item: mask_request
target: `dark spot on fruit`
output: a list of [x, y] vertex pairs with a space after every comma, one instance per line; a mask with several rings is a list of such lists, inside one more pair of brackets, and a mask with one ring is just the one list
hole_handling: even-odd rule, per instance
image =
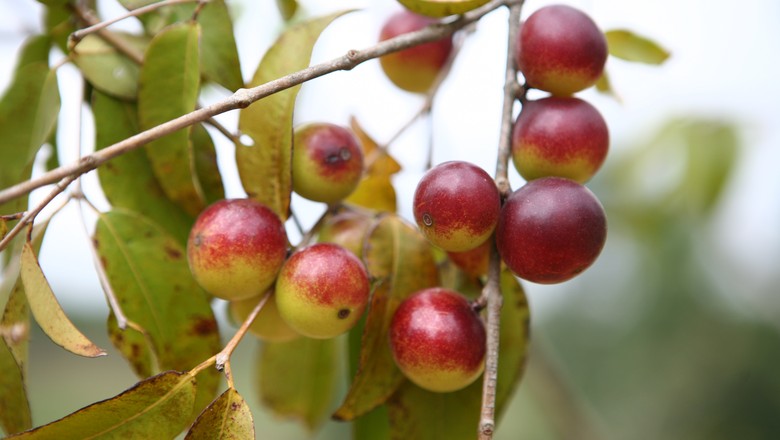
[[198, 335], [208, 335], [216, 332], [217, 328], [217, 324], [216, 320], [208, 318], [202, 318], [195, 322], [193, 329], [194, 333]]
[[194, 238], [193, 242], [196, 247], [201, 245], [202, 243], [202, 236], [201, 234], [197, 234]]
[[422, 217], [422, 219], [423, 223], [427, 226], [432, 226], [433, 224], [433, 220], [429, 213], [424, 213]]
[[339, 151], [339, 155], [342, 160], [347, 161], [352, 158], [351, 157], [351, 152], [348, 148], [344, 147], [342, 147]]
[[346, 319], [350, 314], [351, 313], [349, 309], [340, 309], [337, 314], [337, 317], [340, 319]]

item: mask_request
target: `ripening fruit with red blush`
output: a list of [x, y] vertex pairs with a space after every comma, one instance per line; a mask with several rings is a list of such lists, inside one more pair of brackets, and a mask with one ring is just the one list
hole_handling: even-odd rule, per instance
[[292, 176], [293, 190], [305, 199], [331, 204], [341, 201], [354, 191], [362, 177], [364, 165], [364, 155], [359, 141], [352, 131], [339, 125], [328, 123], [308, 123], [296, 128], [294, 132], [292, 166]]
[[513, 162], [519, 173], [527, 180], [550, 176], [565, 177], [584, 184], [599, 170], [607, 155], [609, 144], [609, 132], [605, 121], [597, 109], [585, 101], [572, 97], [551, 97], [540, 100], [525, 102], [513, 128], [511, 147]]
[[422, 290], [405, 299], [397, 308], [390, 323], [389, 338], [392, 353], [396, 363], [405, 376], [422, 388], [436, 392], [450, 392], [464, 388], [476, 380], [483, 371], [486, 348], [486, 332], [481, 319], [464, 296], [452, 290], [436, 287]]
[[515, 56], [517, 66], [525, 78], [529, 86], [546, 91], [559, 96], [567, 96], [594, 85], [602, 74], [608, 53], [606, 38], [592, 19], [580, 10], [564, 5], [552, 5], [541, 8], [529, 16], [522, 25], [519, 32]]
[[[436, 41], [419, 45], [383, 56], [379, 58], [380, 64], [387, 77], [397, 86], [404, 90], [417, 93], [426, 93], [431, 87], [447, 62], [451, 54], [453, 46], [452, 37], [448, 36]], [[425, 16], [419, 15], [407, 10], [402, 10], [391, 16], [383, 25], [380, 32], [379, 40], [383, 41], [404, 34], [419, 30], [437, 21]]]
[[[251, 325], [248, 330], [252, 334], [261, 340], [275, 342], [285, 342], [301, 337], [280, 317], [276, 303], [275, 295], [271, 294]], [[252, 297], [246, 299], [233, 301], [229, 302], [229, 309], [232, 317], [239, 326], [250, 314], [266, 294], [261, 294], [260, 296]]]
[[356, 324], [366, 307], [369, 299], [369, 281], [367, 272], [361, 261], [353, 254], [341, 246], [331, 243], [318, 243], [306, 247], [297, 251], [286, 261], [279, 274], [276, 284], [276, 301], [280, 315], [289, 326], [304, 336], [320, 339], [332, 338], [346, 332]]
[[590, 266], [600, 254], [606, 239], [606, 216], [601, 204], [593, 193], [585, 187], [571, 180], [557, 177], [546, 177], [531, 181], [511, 194], [504, 203], [496, 233], [496, 243], [501, 258], [516, 275], [531, 282], [546, 284], [560, 283], [572, 278]]
[[198, 217], [191, 230], [187, 244], [188, 263], [195, 280], [208, 292], [217, 297], [228, 300], [236, 300], [260, 295], [273, 285], [276, 276], [285, 259], [287, 250], [287, 235], [281, 220], [271, 209], [259, 202], [249, 199], [226, 199], [214, 203], [206, 208]]
[[481, 168], [468, 162], [460, 161], [451, 161], [440, 164], [429, 170], [418, 183], [413, 199], [413, 213], [417, 224], [425, 237], [434, 245], [446, 251], [461, 252], [470, 250], [485, 242], [493, 232], [497, 223], [500, 209], [500, 195], [492, 178]]
[[360, 258], [363, 254], [364, 241], [372, 221], [368, 215], [352, 211], [343, 211], [327, 219], [320, 230], [318, 237], [318, 242], [325, 242], [334, 243], [342, 246]]

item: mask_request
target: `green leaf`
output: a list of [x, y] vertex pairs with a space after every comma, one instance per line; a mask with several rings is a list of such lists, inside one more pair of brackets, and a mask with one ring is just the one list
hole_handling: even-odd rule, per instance
[[244, 399], [232, 386], [224, 392], [200, 414], [187, 434], [185, 440], [239, 439], [255, 440], [255, 432], [252, 414], [249, 407]]
[[670, 53], [653, 41], [628, 30], [619, 29], [605, 32], [605, 34], [608, 44], [609, 53], [614, 56], [629, 61], [657, 65], [661, 64], [668, 59]]
[[6, 343], [4, 338], [0, 338], [0, 372], [0, 405], [3, 409], [0, 413], [0, 426], [5, 432], [10, 434], [29, 429], [32, 425], [30, 410], [27, 398], [22, 369], [17, 363], [14, 356]]
[[[288, 217], [292, 187], [291, 176], [291, 169], [293, 122], [293, 113], [295, 101], [300, 86], [296, 86], [267, 97], [240, 111], [239, 128], [241, 132], [251, 137], [253, 141], [253, 146], [237, 144], [236, 149], [237, 164], [241, 181], [249, 197], [267, 205], [283, 219]], [[334, 20], [347, 12], [343, 11], [292, 26], [285, 31], [263, 57], [248, 87], [254, 87], [305, 68], [309, 65], [312, 49], [322, 31]]]
[[[155, 176], [145, 152], [141, 150], [134, 150], [118, 156], [97, 169], [102, 189], [111, 205], [118, 208], [125, 208], [144, 215], [162, 227], [184, 246], [194, 219], [165, 195]], [[137, 107], [134, 103], [121, 101], [96, 90], [93, 92], [92, 107], [95, 120], [96, 148], [99, 150], [138, 133]]]
[[496, 391], [496, 420], [500, 420], [508, 404], [522, 377], [526, 363], [530, 333], [530, 312], [528, 302], [521, 284], [508, 269], [503, 268], [500, 277], [500, 286], [503, 299], [500, 322], [498, 375]]
[[149, 377], [158, 372], [158, 368], [152, 346], [149, 336], [140, 331], [130, 327], [123, 329], [119, 329], [116, 317], [113, 312], [110, 312], [107, 323], [108, 335], [111, 342], [120, 352], [125, 359], [129, 362], [132, 369], [139, 378]]
[[36, 321], [47, 336], [54, 342], [72, 353], [87, 357], [93, 357], [102, 356], [106, 354], [103, 350], [98, 347], [79, 331], [67, 317], [55, 297], [38, 263], [35, 253], [30, 244], [25, 243], [22, 253], [20, 274], [31, 310]]
[[222, 0], [217, 0], [207, 3], [198, 16], [198, 21], [201, 25], [203, 30], [200, 44], [201, 56], [201, 70], [206, 78], [220, 84], [229, 90], [234, 91], [243, 86], [243, 81], [235, 38], [233, 24], [226, 3]]
[[329, 412], [336, 388], [339, 376], [337, 353], [337, 338], [321, 340], [302, 337], [292, 341], [276, 343], [270, 342], [264, 343], [257, 365], [257, 381], [261, 398], [264, 404], [278, 416], [299, 419], [311, 432], [320, 426]]
[[24, 43], [18, 56], [17, 65], [17, 70], [27, 65], [41, 62], [48, 63], [49, 55], [51, 47], [51, 38], [46, 35], [36, 35], [28, 38]]
[[44, 14], [44, 27], [47, 33], [51, 38], [60, 50], [64, 53], [68, 53], [68, 36], [76, 30], [74, 23], [76, 22], [70, 10], [66, 4], [59, 5], [50, 5], [46, 7]]
[[[217, 324], [206, 294], [194, 281], [188, 266], [184, 247], [162, 229], [145, 218], [129, 211], [115, 210], [99, 216], [93, 241], [113, 292], [127, 318], [146, 331], [161, 369], [188, 370], [220, 350], [220, 342]], [[199, 388], [195, 406], [199, 410], [204, 407], [214, 398], [220, 378], [217, 369], [206, 369], [198, 377]], [[139, 340], [131, 332], [124, 340], [128, 341]], [[140, 362], [139, 358], [131, 357], [131, 364]], [[124, 354], [128, 349], [120, 347]]]
[[193, 147], [194, 162], [197, 177], [200, 186], [203, 190], [204, 196], [207, 204], [210, 204], [225, 197], [224, 188], [220, 172], [218, 167], [216, 149], [213, 141], [207, 130], [201, 124], [197, 124], [192, 127], [191, 139]]
[[128, 439], [132, 438], [165, 439], [173, 438], [187, 426], [192, 414], [196, 388], [194, 377], [188, 374], [169, 371], [140, 382], [131, 388], [112, 398], [85, 407], [63, 418], [38, 428], [10, 437], [14, 439], [61, 439], [78, 437], [80, 439]]
[[[190, 112], [196, 107], [199, 90], [199, 46], [200, 28], [198, 24], [189, 22], [169, 26], [154, 37], [146, 53], [144, 63], [141, 69], [138, 99], [139, 122], [142, 130], [148, 129]], [[187, 212], [195, 217], [205, 206], [204, 194], [197, 181], [190, 137], [191, 128], [182, 129], [151, 142], [145, 147], [154, 171], [161, 186], [169, 198], [184, 208]]]
[[[132, 60], [123, 54], [118, 52], [114, 47], [95, 34], [89, 34], [75, 48], [72, 54], [73, 60], [89, 83], [98, 90], [113, 96], [126, 100], [133, 100], [137, 99], [140, 67]], [[148, 38], [124, 33], [116, 34], [140, 53], [144, 51], [149, 43]]]
[[[383, 216], [368, 237], [365, 258], [369, 274], [379, 281], [372, 295], [360, 346], [360, 355], [357, 372], [342, 405], [332, 417], [342, 420], [352, 420], [362, 415], [386, 401], [405, 378], [395, 364], [388, 343], [388, 328], [393, 315], [400, 302], [418, 290], [438, 285], [439, 275], [430, 245], [417, 229], [395, 215]], [[353, 351], [358, 347], [350, 346]]]
[[381, 405], [356, 419], [352, 423], [353, 440], [389, 440], [391, 430], [389, 422], [388, 410], [386, 405]]

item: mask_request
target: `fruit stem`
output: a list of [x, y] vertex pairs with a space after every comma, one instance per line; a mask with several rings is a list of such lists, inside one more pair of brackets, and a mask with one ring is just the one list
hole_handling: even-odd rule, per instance
[[216, 367], [219, 370], [224, 371], [229, 384], [232, 386], [232, 376], [229, 364], [230, 357], [235, 349], [241, 341], [260, 312], [272, 294], [273, 290], [269, 290], [264, 294], [262, 298], [248, 316], [234, 335], [221, 351], [214, 356]]

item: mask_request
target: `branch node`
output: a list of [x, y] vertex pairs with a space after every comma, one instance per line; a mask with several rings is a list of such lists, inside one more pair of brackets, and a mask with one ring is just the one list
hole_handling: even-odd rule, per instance
[[233, 93], [233, 99], [235, 103], [238, 108], [243, 109], [247, 107], [252, 104], [253, 100], [252, 100], [250, 91], [245, 88], [240, 88]]

